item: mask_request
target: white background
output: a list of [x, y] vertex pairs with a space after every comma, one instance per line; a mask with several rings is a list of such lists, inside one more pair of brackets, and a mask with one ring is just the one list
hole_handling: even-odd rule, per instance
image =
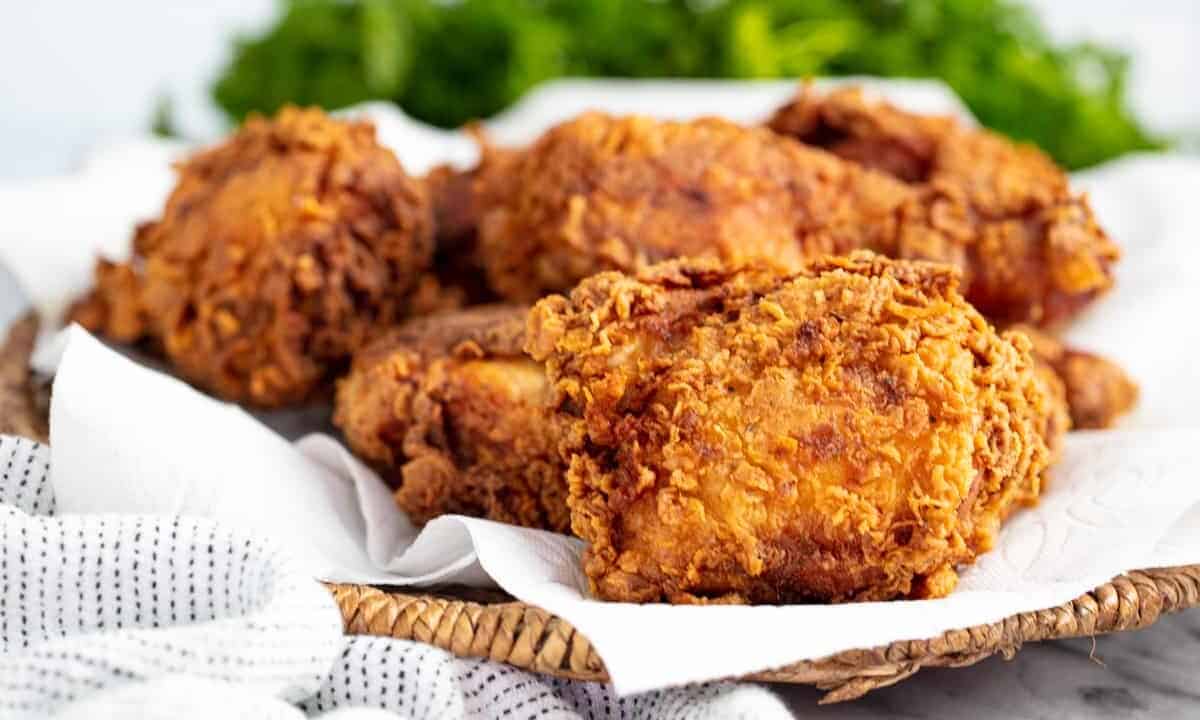
[[[170, 94], [184, 133], [199, 140], [220, 134], [224, 121], [208, 99], [207, 87], [228, 58], [231, 37], [237, 33], [263, 29], [276, 14], [276, 0], [49, 0], [42, 2], [4, 0], [0, 2], [0, 181], [61, 173], [74, 167], [86, 149], [105, 142], [146, 132], [157, 96]], [[1190, 0], [1034, 0], [1054, 35], [1071, 40], [1091, 38], [1129, 49], [1135, 56], [1132, 100], [1135, 108], [1154, 128], [1167, 132], [1196, 132], [1200, 127], [1200, 96], [1195, 89], [1200, 70], [1200, 2]]]

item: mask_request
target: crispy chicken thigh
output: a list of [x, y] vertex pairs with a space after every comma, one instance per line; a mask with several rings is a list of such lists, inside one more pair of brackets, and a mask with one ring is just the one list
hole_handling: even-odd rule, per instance
[[777, 135], [764, 128], [746, 128], [715, 118], [684, 122], [664, 122], [645, 117], [615, 117], [590, 112], [549, 130], [528, 149], [513, 152], [484, 148], [485, 159], [475, 176], [470, 215], [477, 218], [477, 257], [493, 290], [509, 300], [530, 302], [550, 292], [567, 291], [581, 279], [604, 270], [635, 271], [659, 260], [687, 256], [715, 257], [734, 265], [750, 261], [767, 262], [783, 268], [796, 268], [808, 257], [888, 244], [895, 231], [897, 205], [910, 192], [903, 183]]
[[406, 317], [416, 289], [425, 304], [439, 305], [438, 292], [422, 282], [433, 256], [432, 210], [421, 186], [407, 176], [394, 155], [377, 143], [370, 123], [338, 121], [315, 109], [284, 108], [274, 119], [252, 118], [226, 142], [192, 156], [179, 167], [178, 180], [159, 219], [137, 228], [132, 257], [127, 263], [99, 262], [94, 290], [72, 309], [70, 318], [119, 342], [147, 341], [165, 355], [184, 378], [224, 398], [266, 407], [289, 405], [306, 399], [346, 365], [351, 354], [380, 330]]
[[780, 109], [767, 124], [777, 132], [831, 152], [862, 167], [877, 170], [905, 183], [916, 195], [902, 210], [894, 247], [883, 251], [894, 257], [950, 262], [963, 270], [965, 295], [982, 313], [997, 322], [1024, 322], [1048, 326], [1069, 318], [1112, 285], [1112, 267], [1120, 252], [1098, 225], [1085, 198], [1071, 191], [1066, 174], [1037, 148], [1012, 142], [996, 133], [963, 126], [952, 118], [911, 114], [885, 103], [869, 100], [858, 87], [837, 90], [821, 96], [806, 86], [794, 101]]
[[396, 489], [397, 504], [418, 524], [448, 513], [472, 515], [530, 527], [569, 532], [564, 466], [557, 456], [557, 439], [549, 412], [550, 385], [541, 366], [522, 352], [526, 306], [485, 306], [410, 321], [374, 342], [356, 356], [350, 375], [339, 383], [335, 418], [353, 451], [376, 467]]
[[1000, 335], [958, 294], [956, 273], [942, 265], [892, 261], [867, 253], [813, 262], [788, 275], [773, 269], [732, 270], [710, 261], [672, 261], [630, 275], [603, 273], [581, 283], [568, 297], [553, 296], [538, 302], [530, 316], [526, 350], [548, 365], [568, 470], [573, 531], [589, 543], [584, 566], [599, 597], [624, 601], [781, 603], [944, 596], [957, 584], [956, 568], [991, 547], [1002, 520], [1020, 504], [1034, 501], [1065, 421], [1044, 376], [1035, 372], [1028, 339], [1019, 333]]

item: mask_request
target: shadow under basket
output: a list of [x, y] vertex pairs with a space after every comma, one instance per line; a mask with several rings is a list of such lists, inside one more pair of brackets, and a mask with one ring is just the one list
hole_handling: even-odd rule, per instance
[[[846, 701], [904, 680], [925, 667], [963, 667], [997, 654], [1011, 660], [1025, 642], [1097, 635], [1148, 627], [1165, 614], [1200, 605], [1200, 564], [1134, 571], [1117, 577], [1086, 594], [1057, 607], [1014, 615], [994, 623], [947, 631], [935, 637], [847, 651], [745, 676], [747, 680], [809, 684], [826, 691], [822, 703]], [[338, 603], [347, 633], [385, 636], [427, 643], [459, 656], [490, 659], [530, 671], [576, 680], [607, 681], [604, 663], [588, 639], [565, 620], [499, 592], [451, 588], [416, 591], [348, 584], [325, 584]], [[0, 432], [46, 440], [46, 394], [32, 386], [28, 362], [38, 326], [30, 315], [14, 325], [0, 353]]]

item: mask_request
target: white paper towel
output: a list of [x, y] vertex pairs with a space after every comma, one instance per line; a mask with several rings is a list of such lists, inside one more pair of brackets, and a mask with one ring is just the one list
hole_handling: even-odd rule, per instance
[[[1070, 331], [1071, 340], [1120, 359], [1143, 384], [1143, 402], [1122, 431], [1073, 434], [1040, 506], [1013, 518], [995, 550], [964, 574], [957, 592], [942, 600], [829, 606], [713, 607], [641, 606], [590, 601], [579, 566], [580, 543], [569, 538], [466, 518], [440, 517], [418, 535], [392, 504], [378, 479], [327, 436], [309, 437], [292, 447], [242, 411], [215, 401], [115, 354], [81, 331], [69, 332], [55, 389], [51, 428], [55, 485], [63, 512], [175, 512], [206, 515], [272, 535], [296, 550], [322, 579], [370, 582], [496, 582], [508, 592], [568, 619], [594, 642], [619, 690], [626, 692], [749, 672], [843, 650], [933, 634], [1063, 602], [1123, 571], [1137, 567], [1200, 561], [1200, 430], [1191, 410], [1200, 402], [1200, 375], [1191, 363], [1200, 345], [1200, 329], [1190, 319], [1200, 304], [1195, 278], [1200, 214], [1192, 198], [1200, 187], [1200, 160], [1140, 156], [1082, 176], [1079, 183], [1091, 191], [1098, 214], [1127, 252], [1118, 270], [1119, 288]], [[72, 224], [69, 208], [94, 184], [121, 184], [140, 199], [127, 198], [100, 227], [132, 222], [128, 211], [162, 188], [151, 169], [102, 164], [83, 179], [55, 185], [53, 203], [44, 193], [0, 194], [0, 214], [18, 219], [0, 229], [0, 257], [20, 259], [14, 266], [43, 308], [54, 308], [86, 279], [91, 243], [87, 226], [103, 208], [92, 206]], [[506, 117], [514, 137], [547, 122], [554, 108], [581, 106], [627, 108], [647, 99], [619, 86], [601, 90], [580, 86], [551, 103], [529, 101], [527, 114]], [[670, 114], [684, 116], [707, 110], [699, 84], [680, 89]], [[761, 116], [786, 93], [747, 93], [738, 115]], [[414, 135], [384, 116], [380, 130], [407, 163], [406, 146]], [[66, 216], [42, 225], [29, 213], [64, 207]], [[431, 163], [427, 142], [411, 165]], [[886, 94], [906, 105], [904, 92]], [[23, 245], [36, 237], [36, 253]]]

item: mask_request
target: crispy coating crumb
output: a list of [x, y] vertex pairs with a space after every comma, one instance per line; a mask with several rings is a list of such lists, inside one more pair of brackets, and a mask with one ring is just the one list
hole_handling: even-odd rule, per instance
[[288, 107], [272, 119], [252, 118], [225, 143], [192, 156], [178, 168], [178, 181], [159, 220], [140, 226], [134, 238], [132, 260], [121, 265], [102, 261], [96, 267], [96, 288], [73, 309], [69, 318], [121, 342], [147, 340], [160, 349], [184, 377], [221, 397], [266, 407], [299, 403], [326, 383], [372, 335], [407, 315], [411, 293], [432, 261], [432, 210], [421, 186], [407, 176], [392, 153], [377, 143], [370, 123], [333, 120], [319, 110]]
[[334, 423], [341, 427], [352, 450], [376, 467], [395, 486], [397, 503], [418, 524], [443, 514], [465, 514], [530, 527], [569, 533], [564, 464], [558, 459], [556, 435], [549, 412], [550, 386], [542, 367], [522, 352], [526, 306], [489, 306], [413, 320], [391, 331], [357, 354], [350, 374], [339, 383]]
[[902, 183], [778, 136], [764, 128], [745, 128], [713, 117], [685, 123], [587, 113], [551, 129], [526, 151], [503, 153], [485, 148], [485, 160], [475, 179], [473, 212], [478, 216], [478, 256], [492, 289], [509, 300], [530, 302], [550, 292], [567, 290], [580, 280], [602, 270], [633, 271], [664, 259], [685, 256], [713, 256], [735, 265], [751, 260], [797, 268], [805, 257], [878, 245], [895, 232], [894, 208], [909, 191]]
[[1054, 337], [1027, 325], [1018, 325], [1012, 329], [1026, 334], [1032, 341], [1033, 354], [1038, 363], [1050, 369], [1060, 378], [1065, 387], [1065, 401], [1069, 409], [1073, 426], [1078, 429], [1101, 429], [1111, 427], [1136, 404], [1139, 392], [1137, 384], [1115, 363], [1097, 355], [1067, 346]]
[[795, 100], [780, 109], [768, 123], [776, 131], [906, 182], [917, 196], [905, 204], [895, 247], [883, 251], [895, 257], [951, 262], [963, 270], [965, 295], [981, 312], [996, 321], [1051, 325], [1069, 318], [1112, 285], [1112, 267], [1120, 252], [1098, 225], [1085, 198], [1071, 192], [1066, 174], [1035, 147], [1015, 143], [993, 132], [963, 127], [951, 118], [914, 115], [887, 104], [868, 100], [859, 88], [838, 89], [822, 97], [806, 86]]
[[784, 603], [944, 596], [955, 587], [957, 567], [991, 547], [1002, 520], [1020, 504], [1035, 500], [1056, 439], [1055, 407], [1033, 365], [1027, 337], [1017, 333], [1001, 336], [959, 295], [954, 271], [942, 265], [890, 261], [868, 253], [816, 261], [789, 276], [770, 269], [730, 270], [710, 261], [670, 261], [631, 276], [608, 272], [585, 280], [567, 297], [553, 296], [538, 303], [530, 314], [526, 350], [547, 365], [563, 427], [562, 454], [570, 459], [568, 496], [574, 532], [589, 543], [584, 565], [597, 596], [624, 601]]

